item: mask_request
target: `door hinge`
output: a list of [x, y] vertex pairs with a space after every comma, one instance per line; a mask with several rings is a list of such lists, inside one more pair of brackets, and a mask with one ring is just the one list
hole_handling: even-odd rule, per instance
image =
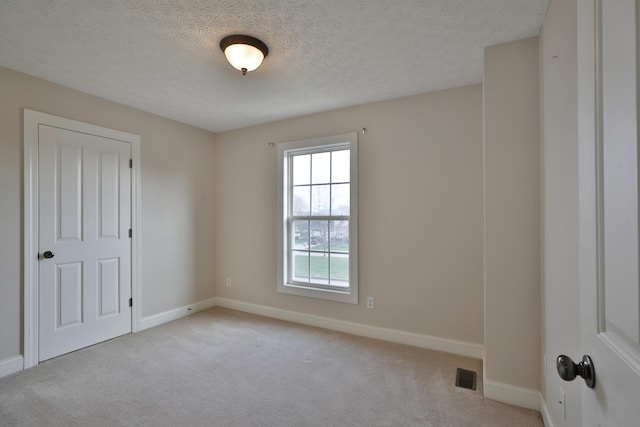
[[130, 227], [129, 232], [129, 238], [132, 238], [132, 230]]
[[129, 161], [129, 168], [132, 169], [133, 165], [133, 161], [131, 158]]
[[129, 307], [132, 307], [132, 298], [130, 298], [129, 301]]

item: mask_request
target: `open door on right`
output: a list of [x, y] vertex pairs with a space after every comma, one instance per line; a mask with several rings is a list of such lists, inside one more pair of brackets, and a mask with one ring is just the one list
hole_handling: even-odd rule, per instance
[[[638, 425], [640, 418], [640, 349], [639, 176], [638, 121], [639, 107], [639, 35], [640, 9], [638, 0], [579, 0], [578, 5], [578, 83], [579, 105], [580, 231], [580, 278], [581, 336], [583, 353], [591, 358], [595, 374], [594, 388], [584, 385], [582, 402], [583, 425], [619, 427]], [[571, 355], [577, 363], [584, 357], [580, 355]]]

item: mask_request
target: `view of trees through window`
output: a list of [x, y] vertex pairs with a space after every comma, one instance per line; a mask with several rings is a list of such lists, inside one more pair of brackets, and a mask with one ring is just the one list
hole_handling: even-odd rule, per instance
[[349, 286], [349, 226], [350, 204], [350, 152], [347, 148], [338, 150], [300, 154], [291, 156], [290, 221], [289, 225], [291, 273], [295, 282], [308, 283], [345, 288]]

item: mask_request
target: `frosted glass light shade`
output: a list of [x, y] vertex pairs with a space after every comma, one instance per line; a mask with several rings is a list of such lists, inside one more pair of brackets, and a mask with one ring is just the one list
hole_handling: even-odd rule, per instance
[[233, 44], [224, 49], [225, 56], [229, 63], [235, 68], [241, 71], [245, 70], [247, 71], [252, 71], [259, 67], [264, 59], [264, 55], [260, 50], [253, 46], [244, 44]]
[[260, 66], [263, 60], [268, 54], [268, 49], [265, 43], [253, 37], [244, 35], [231, 35], [221, 39], [220, 46], [227, 60], [233, 67], [241, 71], [243, 75], [250, 71], [254, 70]]

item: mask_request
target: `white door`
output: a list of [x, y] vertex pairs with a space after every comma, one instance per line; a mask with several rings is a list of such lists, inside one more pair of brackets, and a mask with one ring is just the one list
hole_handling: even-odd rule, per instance
[[638, 88], [639, 11], [637, 0], [585, 0], [578, 2], [579, 49], [580, 231], [580, 288], [583, 353], [591, 357], [595, 370], [595, 389], [584, 388], [582, 394], [583, 425], [592, 426], [623, 427], [640, 425], [640, 370], [639, 189]]
[[41, 361], [131, 332], [131, 241], [128, 234], [131, 224], [131, 143], [47, 125], [40, 123], [38, 127], [38, 217], [39, 239], [38, 244], [39, 356]]

